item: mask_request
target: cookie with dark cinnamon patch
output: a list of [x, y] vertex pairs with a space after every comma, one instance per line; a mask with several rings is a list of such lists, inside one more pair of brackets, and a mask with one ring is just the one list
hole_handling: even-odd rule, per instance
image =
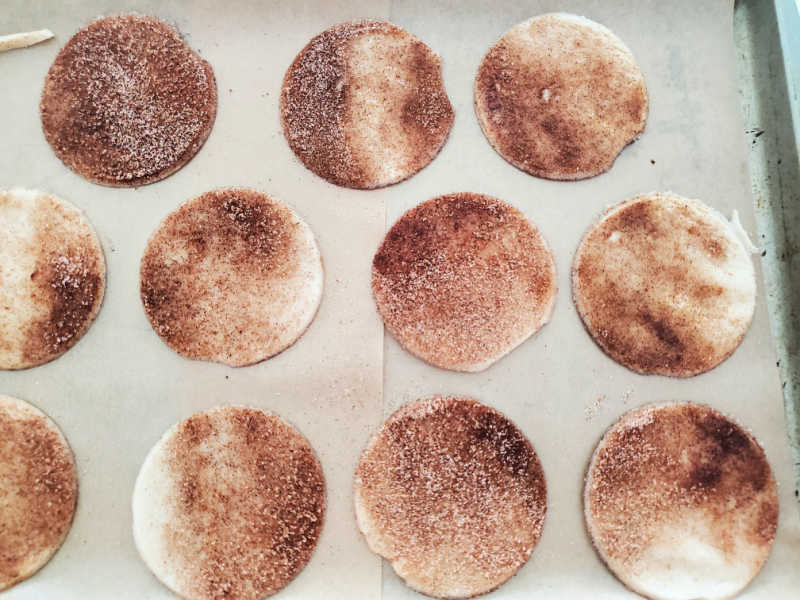
[[616, 361], [637, 372], [682, 377], [694, 376], [712, 369], [733, 353], [745, 335], [753, 316], [755, 301], [755, 277], [752, 262], [739, 236], [722, 216], [702, 203], [669, 193], [651, 193], [633, 198], [609, 209], [585, 234], [576, 252], [572, 272], [573, 299], [584, 325], [599, 346]]
[[551, 13], [532, 18], [511, 28], [489, 51], [480, 65], [475, 84], [474, 99], [476, 114], [485, 135], [497, 152], [513, 165], [535, 176], [560, 180], [573, 180], [591, 177], [610, 169], [619, 152], [643, 132], [648, 113], [648, 96], [642, 74], [630, 50], [607, 28], [588, 19], [564, 13]]
[[606, 432], [593, 454], [587, 474], [584, 501], [586, 523], [595, 546], [606, 565], [625, 585], [646, 597], [655, 599], [694, 598], [720, 599], [734, 597], [755, 577], [767, 558], [776, 533], [778, 518], [777, 486], [764, 452], [753, 437], [735, 422], [708, 406], [685, 404], [650, 405], [628, 412]]
[[154, 18], [132, 14], [98, 19], [76, 33], [58, 54], [46, 77], [40, 105], [43, 131], [53, 150], [66, 166], [92, 182], [110, 186], [138, 186], [165, 178], [184, 166], [199, 150], [209, 136], [216, 116], [217, 104], [216, 82], [210, 65], [188, 46], [174, 28]]
[[46, 564], [62, 544], [71, 526], [77, 502], [77, 473], [74, 458], [68, 443], [56, 424], [44, 413], [22, 400], [0, 395], [0, 591], [10, 587], [31, 576]]
[[544, 473], [534, 449], [521, 431], [504, 414], [468, 398], [438, 396], [406, 404], [388, 419], [363, 452], [355, 474], [355, 502], [358, 525], [371, 549], [391, 562], [398, 575], [413, 589], [437, 598], [466, 598], [486, 593], [502, 585], [525, 564], [539, 540], [545, 518], [547, 500]]
[[443, 86], [440, 60], [428, 46], [411, 34], [389, 23], [367, 20], [340, 24], [326, 30], [311, 40], [295, 59], [285, 75], [281, 96], [281, 116], [285, 136], [291, 148], [306, 167], [332, 183], [353, 188], [376, 188], [399, 182], [415, 174], [433, 160], [445, 142], [453, 122], [454, 113]]
[[16, 189], [9, 191], [0, 191], [0, 229], [4, 235], [0, 248], [0, 369], [22, 369], [46, 363], [67, 351], [84, 335], [100, 310], [105, 288], [105, 261], [102, 248], [94, 230], [82, 212], [66, 201], [46, 193]]
[[405, 214], [392, 226], [374, 257], [372, 269], [372, 289], [378, 310], [389, 332], [410, 352], [435, 366], [458, 371], [479, 371], [487, 368], [519, 345], [549, 321], [556, 295], [555, 265], [549, 247], [540, 232], [519, 210], [495, 198], [471, 193], [458, 193], [439, 197], [420, 204]]
[[293, 210], [261, 193], [245, 189], [222, 189], [209, 192], [187, 202], [166, 218], [150, 239], [141, 262], [140, 293], [146, 314], [155, 331], [172, 348], [187, 358], [216, 361], [233, 366], [249, 365], [271, 357], [292, 345], [304, 332], [314, 318], [322, 296], [323, 271], [320, 253], [311, 229]]
[[165, 585], [183, 598], [191, 600], [259, 600], [282, 589], [305, 567], [315, 548], [322, 528], [325, 506], [325, 484], [322, 469], [306, 437], [279, 417], [256, 409], [230, 406], [199, 413], [169, 429], [150, 451], [138, 475], [133, 494], [133, 531], [137, 548], [144, 562]]

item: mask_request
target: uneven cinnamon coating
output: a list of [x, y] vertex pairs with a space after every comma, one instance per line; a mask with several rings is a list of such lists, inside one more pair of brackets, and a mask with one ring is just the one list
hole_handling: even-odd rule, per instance
[[576, 252], [572, 272], [573, 299], [586, 328], [600, 347], [615, 360], [636, 372], [681, 377], [693, 376], [711, 370], [733, 353], [745, 335], [753, 316], [755, 301], [755, 278], [752, 262], [743, 244], [726, 220], [703, 203], [668, 193], [652, 193], [635, 197], [611, 208], [587, 231]]
[[486, 593], [502, 585], [528, 560], [541, 535], [546, 511], [546, 485], [542, 468], [530, 442], [512, 422], [496, 410], [464, 397], [436, 396], [407, 404], [392, 415], [370, 442], [359, 461], [355, 477], [355, 499], [357, 522], [371, 549], [391, 562], [395, 570], [414, 590], [439, 598], [466, 598]]
[[340, 24], [326, 30], [311, 40], [295, 59], [284, 77], [281, 98], [281, 116], [285, 136], [291, 148], [306, 167], [332, 183], [353, 188], [376, 188], [396, 183], [415, 174], [433, 160], [445, 142], [453, 122], [454, 113], [443, 86], [440, 60], [427, 45], [409, 33], [387, 22], [365, 20]]
[[216, 361], [233, 366], [249, 365], [273, 356], [293, 344], [303, 333], [314, 318], [322, 296], [323, 274], [321, 258], [312, 231], [289, 207], [253, 190], [233, 188], [211, 191], [185, 203], [166, 218], [150, 239], [141, 262], [141, 298], [148, 318], [155, 331], [171, 348], [187, 358]]
[[373, 259], [372, 288], [378, 310], [388, 330], [410, 352], [438, 367], [460, 371], [481, 371], [501, 358], [542, 327], [550, 319], [556, 294], [555, 265], [548, 246], [539, 231], [519, 210], [495, 198], [471, 193], [457, 193], [434, 198], [415, 207], [402, 216], [389, 231]]
[[190, 600], [258, 600], [281, 590], [305, 567], [313, 552], [322, 528], [325, 504], [325, 484], [322, 469], [309, 443], [295, 428], [276, 416], [260, 410], [241, 407], [221, 407], [195, 415], [171, 428], [149, 453], [136, 481], [133, 498], [134, 538], [142, 558], [155, 575], [174, 592]]
[[476, 114], [486, 137], [497, 152], [513, 165], [533, 175], [550, 179], [573, 180], [595, 176], [611, 168], [619, 152], [643, 132], [648, 113], [648, 96], [642, 74], [630, 50], [606, 27], [582, 17], [563, 13], [551, 13], [532, 18], [511, 28], [489, 51], [481, 63], [476, 79], [474, 98]]
[[66, 201], [46, 193], [28, 190], [17, 189], [8, 191], [0, 190], [0, 229], [5, 234], [0, 249], [0, 363], [0, 369], [22, 369], [46, 363], [67, 351], [84, 335], [100, 310], [105, 288], [105, 262], [102, 248], [94, 230], [81, 211]]
[[61, 545], [71, 526], [77, 499], [77, 473], [72, 451], [56, 424], [43, 413], [22, 400], [0, 395], [0, 591], [10, 587], [32, 575], [48, 562]]
[[58, 54], [46, 77], [40, 105], [43, 131], [54, 152], [69, 168], [94, 183], [111, 186], [137, 186], [163, 179], [178, 170], [196, 154], [208, 137], [216, 117], [217, 101], [216, 83], [211, 66], [187, 45], [174, 28], [152, 17], [130, 14], [99, 19], [78, 31]]
[[734, 422], [709, 406], [686, 404], [647, 405], [626, 414], [608, 430], [594, 452], [587, 474], [584, 501], [587, 525], [595, 547], [611, 571], [631, 589], [649, 598], [728, 598], [738, 593], [755, 577], [768, 556], [776, 531], [778, 519], [777, 488], [764, 452], [752, 436]]

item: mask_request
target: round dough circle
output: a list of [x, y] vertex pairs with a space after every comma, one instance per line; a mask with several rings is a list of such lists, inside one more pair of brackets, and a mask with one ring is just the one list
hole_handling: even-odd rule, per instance
[[654, 600], [724, 599], [737, 595], [756, 575], [767, 558], [777, 529], [778, 513], [777, 489], [765, 454], [754, 438], [737, 424], [707, 405], [661, 404], [630, 410], [606, 432], [593, 454], [587, 474], [584, 498], [586, 524], [596, 549], [610, 571], [632, 590]]
[[257, 409], [230, 406], [199, 413], [169, 429], [148, 453], [136, 480], [132, 500], [134, 540], [141, 557], [157, 578], [175, 593], [190, 600], [258, 600], [281, 590], [306, 566], [317, 543], [323, 523], [325, 502], [325, 484], [322, 469], [306, 438], [279, 417]]
[[643, 133], [648, 113], [648, 97], [642, 73], [629, 49], [607, 28], [586, 18], [564, 13], [549, 13], [532, 18], [511, 28], [487, 53], [478, 69], [474, 93], [475, 111], [484, 134], [497, 152], [514, 166], [535, 176], [559, 180], [576, 180], [595, 176], [610, 169], [621, 150]]
[[189, 47], [174, 28], [154, 18], [132, 14], [98, 19], [76, 33], [58, 54], [46, 77], [40, 105], [43, 131], [53, 150], [66, 166], [91, 182], [109, 186], [139, 186], [165, 178], [184, 166], [200, 149], [210, 134], [216, 116], [217, 102], [216, 82], [211, 66]]
[[77, 470], [71, 448], [59, 428], [46, 414], [24, 401], [0, 394], [0, 512], [0, 592], [31, 576], [46, 564], [62, 544], [71, 526], [76, 507], [78, 488]]
[[86, 332], [100, 310], [104, 294], [106, 270], [103, 250], [94, 230], [82, 212], [67, 201], [46, 193], [30, 190], [15, 189], [8, 191], [0, 190], [0, 229], [4, 234], [0, 252], [0, 369], [21, 369], [39, 365], [56, 358], [71, 348]]
[[255, 191], [244, 189], [221, 189], [206, 193], [185, 203], [166, 218], [150, 239], [141, 262], [141, 296], [148, 319], [156, 332], [175, 351], [188, 358], [214, 361], [233, 366], [244, 366], [270, 358], [290, 346], [303, 334], [314, 318], [322, 297], [323, 271], [320, 253], [311, 230], [303, 220], [287, 206]]
[[525, 436], [509, 419], [497, 411], [468, 398], [437, 396], [405, 404], [386, 421], [362, 454], [355, 474], [355, 506], [358, 525], [372, 551], [391, 561], [394, 570], [413, 589], [436, 598], [468, 598], [492, 591], [507, 581], [528, 560], [541, 535], [547, 506], [545, 477], [535, 451]]
[[458, 371], [479, 371], [485, 369], [515, 348], [549, 321], [556, 296], [555, 264], [547, 243], [536, 227], [517, 209], [495, 198], [471, 193], [457, 193], [438, 197], [423, 203], [404, 214], [389, 231], [373, 259], [372, 288], [378, 310], [388, 330], [406, 350], [435, 366]]
[[688, 378], [712, 369], [733, 353], [745, 335], [753, 316], [756, 285], [752, 261], [738, 235], [722, 216], [702, 203], [669, 193], [652, 193], [632, 198], [609, 209], [585, 234], [576, 252], [572, 272], [573, 299], [584, 325], [595, 341], [611, 358], [636, 372]]
[[441, 60], [427, 45], [411, 34], [389, 23], [367, 20], [336, 25], [315, 36], [295, 59], [284, 78], [281, 96], [281, 116], [285, 136], [291, 148], [307, 168], [332, 183], [352, 188], [367, 189], [391, 185], [414, 175], [432, 161], [445, 143], [454, 119], [454, 112], [444, 89], [441, 73]]

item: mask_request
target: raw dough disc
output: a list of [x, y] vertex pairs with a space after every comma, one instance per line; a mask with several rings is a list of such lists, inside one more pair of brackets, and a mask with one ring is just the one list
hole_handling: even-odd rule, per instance
[[453, 122], [454, 113], [443, 86], [440, 60], [428, 46], [411, 34], [389, 23], [367, 20], [336, 25], [316, 36], [298, 55], [285, 75], [281, 97], [281, 114], [285, 136], [291, 148], [306, 167], [332, 183], [353, 188], [376, 188], [399, 182], [415, 174], [432, 161], [445, 142]]
[[322, 296], [323, 270], [319, 250], [310, 228], [287, 206], [255, 191], [244, 189], [222, 189], [209, 192], [187, 202], [167, 217], [150, 239], [141, 262], [141, 296], [146, 313], [154, 329], [171, 348], [187, 358], [216, 361], [233, 366], [249, 365], [273, 356], [290, 346], [302, 335], [314, 318]]
[[80, 210], [64, 200], [43, 192], [16, 189], [8, 191], [0, 190], [0, 317], [0, 369], [22, 369], [46, 363], [67, 351], [84, 335], [100, 310], [104, 293], [106, 269], [103, 251], [94, 229]]
[[532, 18], [511, 28], [489, 51], [480, 65], [475, 84], [474, 98], [476, 114], [485, 135], [497, 152], [513, 165], [535, 176], [560, 180], [573, 180], [591, 177], [610, 169], [621, 150], [643, 132], [648, 113], [648, 97], [642, 73], [629, 49], [607, 28], [586, 18], [564, 13], [551, 13]]
[[529, 558], [540, 537], [547, 506], [545, 476], [534, 449], [520, 430], [500, 412], [467, 398], [438, 396], [409, 403], [394, 413], [372, 439], [360, 458], [355, 477], [355, 502], [357, 522], [371, 549], [391, 562], [398, 575], [413, 589], [437, 598], [466, 598], [489, 592], [508, 581]]
[[317, 543], [324, 520], [325, 484], [321, 467], [305, 437], [279, 417], [256, 409], [229, 406], [198, 413], [168, 430], [147, 455], [135, 484], [132, 503], [134, 540], [142, 558], [154, 574], [170, 589], [188, 600], [258, 600], [281, 590], [306, 566]]
[[609, 209], [585, 234], [577, 250], [572, 269], [573, 299], [586, 328], [600, 347], [615, 360], [636, 372], [679, 377], [693, 376], [711, 370], [733, 353], [745, 335], [753, 316], [756, 286], [752, 261], [738, 234], [723, 217], [702, 203], [669, 193], [650, 193], [632, 198]]
[[659, 600], [723, 599], [735, 596], [754, 578], [767, 558], [777, 529], [778, 505], [776, 484], [764, 453], [754, 438], [737, 424], [709, 406], [686, 404], [651, 405], [630, 411], [608, 430], [593, 453], [586, 480], [584, 502], [586, 523], [596, 549], [610, 570], [628, 587], [646, 597]]
[[439, 197], [420, 204], [401, 217], [389, 231], [373, 260], [372, 289], [379, 313], [391, 334], [410, 352], [438, 367], [460, 371], [481, 371], [497, 361], [541, 328], [550, 319], [556, 295], [555, 265], [547, 244], [538, 230], [519, 210], [495, 198], [471, 193], [459, 193]]
[[46, 77], [40, 105], [42, 125], [45, 135], [53, 150], [66, 166], [92, 182], [110, 186], [137, 186], [163, 179], [178, 170], [194, 157], [209, 136], [216, 116], [217, 104], [216, 82], [210, 65], [188, 46], [174, 28], [154, 18], [137, 15], [123, 15], [98, 19], [76, 33], [58, 54]]
[[18, 399], [0, 395], [0, 591], [10, 587], [32, 575], [46, 564], [62, 544], [71, 526], [76, 507], [78, 488], [77, 470], [71, 448], [59, 428], [48, 416], [28, 403]]

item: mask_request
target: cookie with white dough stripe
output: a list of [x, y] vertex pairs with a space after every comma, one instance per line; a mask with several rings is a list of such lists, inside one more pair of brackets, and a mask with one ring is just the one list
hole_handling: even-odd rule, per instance
[[95, 231], [82, 212], [70, 203], [53, 195], [32, 190], [15, 189], [0, 192], [0, 229], [3, 238], [0, 244], [0, 369], [20, 369], [40, 365], [56, 358], [71, 348], [86, 332], [98, 313], [104, 296], [106, 269], [103, 251]]
[[336, 25], [315, 36], [297, 56], [284, 77], [280, 103], [283, 130], [290, 147], [307, 168], [334, 184], [353, 188], [368, 189], [391, 185], [412, 176], [432, 161], [445, 143], [454, 119], [454, 112], [443, 86], [440, 58], [423, 42], [405, 30], [384, 21], [363, 20]]

